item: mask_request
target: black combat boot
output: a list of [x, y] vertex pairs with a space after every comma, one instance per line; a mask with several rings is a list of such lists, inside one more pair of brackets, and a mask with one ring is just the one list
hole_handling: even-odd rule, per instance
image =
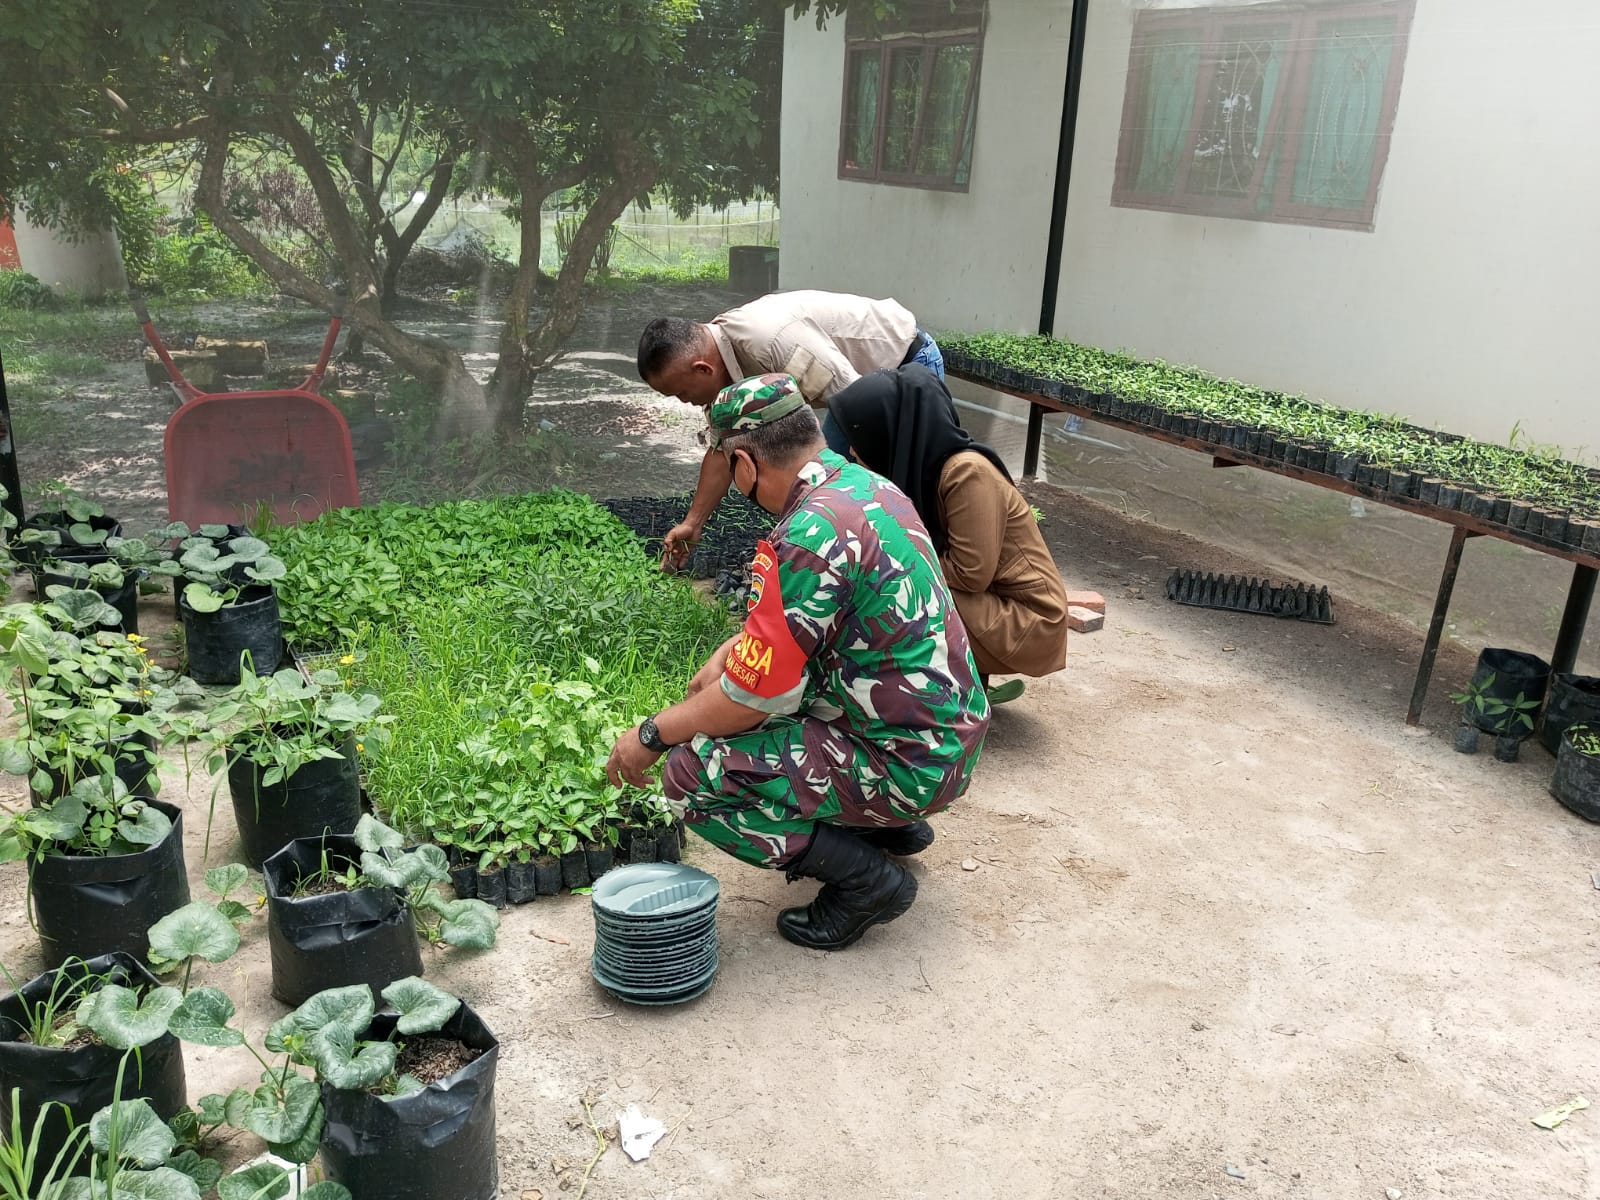
[[891, 855], [905, 857], [916, 855], [931, 845], [936, 838], [931, 827], [926, 821], [917, 821], [905, 826], [873, 828], [851, 827], [852, 831], [858, 839]]
[[776, 925], [781, 935], [797, 945], [824, 950], [839, 950], [858, 940], [869, 926], [894, 920], [910, 907], [918, 890], [915, 879], [905, 869], [843, 827], [818, 822], [805, 856], [787, 866], [790, 881], [802, 876], [821, 880], [824, 885], [810, 905], [782, 910]]

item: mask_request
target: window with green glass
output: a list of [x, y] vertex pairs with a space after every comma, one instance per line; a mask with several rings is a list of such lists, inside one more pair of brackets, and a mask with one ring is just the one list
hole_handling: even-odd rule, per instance
[[1317, 5], [1272, 3], [1243, 7], [1142, 13], [1136, 22], [1129, 63], [1113, 202], [1119, 205], [1207, 215], [1373, 229], [1378, 191], [1398, 103], [1401, 74], [1415, 0], [1331, 0]]
[[840, 142], [839, 176], [846, 179], [965, 191], [970, 179], [984, 10], [982, 0], [908, 0], [880, 20], [873, 5], [852, 6], [846, 21], [846, 71]]

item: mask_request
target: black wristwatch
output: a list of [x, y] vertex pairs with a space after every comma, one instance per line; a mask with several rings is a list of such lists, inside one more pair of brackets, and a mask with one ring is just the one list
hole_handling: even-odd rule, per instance
[[653, 718], [646, 718], [639, 726], [639, 740], [647, 748], [657, 753], [665, 753], [670, 747], [662, 739], [657, 726]]

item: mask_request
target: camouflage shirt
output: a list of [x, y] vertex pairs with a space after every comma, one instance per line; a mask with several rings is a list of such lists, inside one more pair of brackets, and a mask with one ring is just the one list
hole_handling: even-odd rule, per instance
[[926, 531], [908, 498], [893, 484], [828, 450], [803, 467], [770, 539], [759, 544], [746, 625], [726, 663], [721, 687], [732, 700], [771, 714], [802, 714], [846, 729], [860, 748], [857, 774], [868, 794], [879, 789], [922, 800], [959, 795], [976, 760], [990, 716], [964, 630], [939, 568]]

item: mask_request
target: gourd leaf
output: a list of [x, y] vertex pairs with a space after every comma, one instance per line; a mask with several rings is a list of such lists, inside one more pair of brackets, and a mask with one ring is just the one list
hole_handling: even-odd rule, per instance
[[170, 834], [172, 827], [170, 819], [159, 810], [147, 805], [132, 819], [124, 818], [117, 823], [117, 834], [132, 845], [153, 846], [159, 844]]
[[355, 841], [363, 851], [379, 851], [385, 849], [401, 849], [404, 845], [404, 837], [369, 813], [364, 813], [358, 822], [354, 832]]
[[194, 901], [163, 918], [150, 927], [148, 935], [152, 953], [164, 961], [176, 963], [197, 955], [213, 963], [223, 962], [239, 948], [240, 936], [234, 925], [211, 905], [202, 901]]
[[227, 543], [227, 549], [234, 558], [242, 562], [254, 562], [270, 553], [270, 546], [263, 540], [247, 535], [234, 538]]
[[246, 567], [244, 573], [247, 577], [257, 582], [265, 583], [285, 578], [287, 574], [286, 565], [280, 560], [271, 556], [261, 558], [251, 565]]
[[244, 864], [230, 863], [206, 871], [204, 878], [207, 888], [219, 896], [224, 896], [244, 885], [248, 878], [248, 869]]
[[186, 1149], [169, 1160], [168, 1167], [191, 1178], [203, 1193], [215, 1187], [222, 1174], [221, 1164], [201, 1156], [194, 1149]]
[[176, 1144], [175, 1136], [145, 1099], [121, 1100], [96, 1112], [90, 1122], [90, 1142], [96, 1152], [109, 1153], [114, 1133], [118, 1155], [143, 1167], [154, 1167], [164, 1165]]
[[206, 613], [218, 612], [224, 605], [225, 596], [215, 591], [205, 583], [191, 582], [184, 588], [184, 598], [189, 607], [197, 612]]
[[[181, 1040], [195, 1044], [213, 1046], [231, 1046], [244, 1044], [245, 1038], [241, 1031], [227, 1026], [235, 1011], [235, 1006], [229, 997], [219, 989], [211, 987], [200, 987], [190, 991], [170, 1017], [168, 1029]], [[202, 1118], [212, 1124], [217, 1124], [202, 1107]]]
[[412, 976], [395, 981], [382, 990], [382, 996], [399, 1014], [397, 1025], [399, 1033], [407, 1036], [441, 1030], [461, 1006], [461, 1000], [420, 977]]
[[364, 983], [324, 991], [312, 997], [272, 1028], [276, 1029], [286, 1021], [292, 1022], [293, 1028], [314, 1038], [334, 1028], [346, 1030], [352, 1040], [370, 1025], [376, 1010], [372, 992]]
[[231, 531], [226, 524], [204, 523], [195, 528], [194, 533], [198, 536], [214, 540], [226, 539]]
[[202, 1096], [196, 1104], [196, 1111], [201, 1122], [206, 1125], [218, 1125], [226, 1122], [226, 1105], [230, 1096], [218, 1093], [210, 1093]]
[[317, 1072], [330, 1086], [343, 1090], [362, 1090], [376, 1085], [393, 1073], [399, 1049], [393, 1042], [357, 1042], [355, 1034], [346, 1027], [336, 1025], [324, 1029], [312, 1037], [309, 1046]]
[[74, 523], [68, 527], [68, 534], [75, 543], [80, 546], [93, 546], [103, 544], [107, 539], [109, 531], [95, 529], [86, 523]]
[[272, 1153], [278, 1157], [291, 1162], [300, 1163], [309, 1162], [318, 1152], [325, 1123], [325, 1110], [319, 1102], [314, 1108], [303, 1132], [292, 1141], [268, 1144]]
[[6, 738], [0, 741], [0, 772], [11, 775], [22, 776], [28, 775], [32, 770], [33, 760], [27, 749], [25, 739]]
[[459, 899], [445, 902], [437, 910], [442, 918], [440, 935], [449, 945], [463, 949], [480, 950], [491, 948], [495, 943], [499, 917], [494, 908], [485, 902], [474, 899]]
[[388, 1099], [397, 1098], [425, 1090], [426, 1085], [421, 1080], [410, 1074], [402, 1074], [396, 1077], [392, 1094], [383, 1098]]
[[89, 816], [88, 808], [77, 795], [71, 794], [59, 798], [49, 806], [30, 810], [22, 817], [20, 824], [25, 833], [41, 840], [67, 842], [79, 836]]
[[301, 1193], [301, 1200], [353, 1200], [352, 1195], [344, 1185], [334, 1181], [322, 1181], [313, 1185], [308, 1189]]
[[106, 625], [118, 624], [122, 618], [120, 612], [106, 601], [99, 593], [90, 589], [70, 589], [53, 585], [47, 592], [59, 588], [58, 593], [50, 596], [51, 604], [60, 611], [73, 626], [81, 628], [97, 624]]
[[121, 1170], [115, 1177], [114, 1193], [117, 1200], [201, 1200], [202, 1192], [198, 1182], [188, 1174], [167, 1166], [162, 1166], [150, 1171]]
[[78, 1020], [114, 1049], [127, 1050], [148, 1045], [169, 1031], [169, 1021], [184, 999], [176, 989], [164, 986], [153, 989], [141, 999], [138, 993], [121, 985], [107, 984], [89, 996], [79, 1010]]
[[318, 1085], [306, 1076], [291, 1073], [285, 1083], [283, 1099], [279, 1099], [273, 1086], [266, 1083], [256, 1089], [245, 1127], [271, 1144], [293, 1142], [303, 1134], [320, 1102], [321, 1093]]
[[262, 1163], [244, 1168], [220, 1179], [218, 1185], [219, 1200], [279, 1200], [290, 1195], [291, 1181], [285, 1169], [268, 1163]]

